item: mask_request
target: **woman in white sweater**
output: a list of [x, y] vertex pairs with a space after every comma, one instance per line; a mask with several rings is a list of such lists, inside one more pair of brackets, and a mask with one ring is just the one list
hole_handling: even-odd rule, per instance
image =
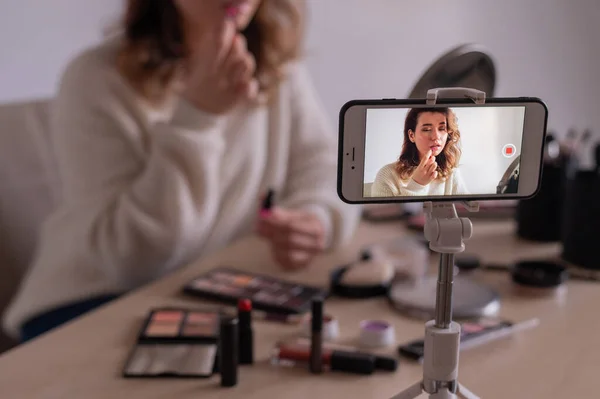
[[409, 111], [405, 119], [404, 132], [404, 138], [401, 155], [397, 161], [386, 165], [379, 170], [371, 189], [371, 197], [454, 195], [468, 193], [458, 168], [461, 153], [460, 146], [460, 133], [456, 116], [450, 108], [414, 108]]
[[[160, 1], [128, 0], [123, 33], [82, 53], [71, 61], [61, 79], [53, 111], [52, 138], [61, 178], [61, 204], [44, 226], [36, 257], [3, 321], [7, 332], [26, 341], [126, 292], [158, 278], [223, 247], [239, 237], [257, 232], [269, 242], [276, 261], [286, 269], [305, 268], [318, 253], [348, 241], [359, 219], [359, 209], [343, 204], [336, 195], [337, 137], [327, 120], [308, 75], [298, 59], [303, 35], [303, 10], [296, 0], [171, 0]], [[269, 215], [259, 214], [260, 200], [269, 187], [277, 192], [277, 204]]]

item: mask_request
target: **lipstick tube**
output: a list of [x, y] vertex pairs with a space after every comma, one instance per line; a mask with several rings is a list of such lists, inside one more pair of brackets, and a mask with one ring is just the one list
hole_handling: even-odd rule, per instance
[[[324, 348], [321, 354], [321, 363], [323, 367], [329, 371], [336, 371], [357, 374], [369, 375], [375, 371], [375, 358], [373, 355], [350, 351], [334, 350]], [[276, 347], [271, 357], [271, 363], [278, 366], [299, 367], [305, 368], [311, 364], [311, 350], [308, 346], [301, 345], [287, 344], [283, 343]]]
[[238, 322], [237, 318], [226, 317], [221, 319], [219, 337], [219, 368], [221, 376], [221, 385], [224, 387], [232, 387], [236, 385], [238, 380], [238, 341], [239, 337], [238, 332]]
[[[359, 349], [354, 347], [332, 343], [324, 343], [323, 346], [325, 350], [351, 352], [355, 353], [356, 352], [374, 356], [375, 362], [375, 370], [396, 371], [398, 367], [398, 360], [392, 357], [373, 354], [364, 352]], [[310, 340], [303, 338], [299, 338], [294, 340], [282, 342], [278, 345], [282, 345], [288, 347], [300, 348], [302, 350], [310, 350]]]
[[254, 360], [254, 340], [252, 324], [252, 318], [251, 314], [252, 310], [252, 302], [248, 299], [240, 299], [238, 302], [238, 316], [239, 324], [238, 328], [239, 336], [239, 363], [243, 365], [253, 364]]

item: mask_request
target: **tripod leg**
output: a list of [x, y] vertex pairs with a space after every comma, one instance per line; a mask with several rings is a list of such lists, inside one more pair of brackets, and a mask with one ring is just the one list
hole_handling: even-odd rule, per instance
[[458, 385], [457, 392], [458, 396], [464, 399], [482, 399], [476, 395], [464, 386], [463, 385], [459, 383]]
[[405, 390], [396, 395], [389, 399], [414, 399], [421, 395], [423, 393], [422, 386], [422, 382], [420, 381], [416, 383]]
[[446, 389], [442, 389], [437, 392], [429, 396], [429, 399], [457, 399], [457, 395], [453, 394], [453, 393]]

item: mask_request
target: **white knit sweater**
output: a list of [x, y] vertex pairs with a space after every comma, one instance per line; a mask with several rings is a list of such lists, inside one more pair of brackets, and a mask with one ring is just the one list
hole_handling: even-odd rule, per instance
[[425, 186], [418, 183], [412, 179], [405, 180], [401, 179], [395, 168], [395, 163], [390, 163], [381, 168], [378, 172], [374, 182], [371, 187], [371, 197], [378, 197], [405, 196], [425, 196], [446, 195], [469, 194], [458, 168], [454, 169], [450, 175], [444, 179], [436, 179]]
[[336, 191], [337, 136], [326, 119], [323, 109], [305, 69], [299, 64], [294, 65], [280, 88], [278, 98], [272, 105], [256, 108], [241, 106], [224, 116], [209, 115], [180, 100], [159, 110], [149, 109], [115, 69], [115, 57], [118, 40], [112, 39], [82, 53], [70, 62], [61, 80], [53, 111], [52, 137], [61, 179], [62, 204], [43, 226], [40, 245], [33, 264], [3, 320], [6, 331], [16, 337], [21, 324], [30, 317], [58, 306], [97, 295], [123, 292], [139, 287], [216, 250], [221, 249], [236, 239], [253, 232], [261, 195], [270, 187], [276, 189], [278, 206], [308, 209], [318, 214], [326, 227], [330, 246], [337, 246], [350, 238], [358, 222], [359, 210], [340, 201]]

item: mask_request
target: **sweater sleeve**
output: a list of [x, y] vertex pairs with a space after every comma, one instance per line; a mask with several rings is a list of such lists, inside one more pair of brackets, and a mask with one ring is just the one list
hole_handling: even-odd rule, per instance
[[326, 228], [327, 246], [331, 248], [346, 244], [352, 238], [360, 218], [361, 206], [346, 204], [340, 200], [337, 194], [337, 136], [326, 117], [323, 106], [312, 83], [308, 71], [301, 65], [294, 65], [290, 72], [290, 103], [292, 116], [289, 161], [289, 165], [285, 191], [280, 202], [282, 206], [307, 209], [319, 216]]
[[390, 165], [386, 165], [377, 172], [374, 182], [371, 187], [371, 195], [374, 197], [392, 197], [400, 195], [397, 186], [396, 182], [396, 178], [393, 171], [393, 167]]
[[55, 149], [62, 181], [64, 210], [74, 215], [79, 241], [72, 244], [82, 246], [93, 264], [122, 286], [143, 284], [168, 272], [186, 260], [193, 248], [201, 247], [216, 217], [219, 201], [219, 160], [224, 150], [224, 143], [220, 133], [221, 120], [215, 116], [202, 113], [186, 102], [180, 102], [169, 123], [151, 124], [145, 116], [139, 99], [116, 71], [95, 59], [81, 57], [70, 64], [62, 78], [55, 104], [53, 127]]
[[427, 195], [428, 191], [428, 186], [424, 186], [416, 182], [414, 179], [410, 178], [406, 185], [402, 186], [401, 191], [402, 195], [411, 196], [423, 196]]
[[406, 196], [422, 196], [427, 194], [427, 186], [423, 186], [414, 181], [412, 178], [407, 182], [401, 181], [394, 172], [393, 165], [389, 164], [380, 169], [377, 174], [371, 189], [371, 193], [373, 197], [383, 197]]

